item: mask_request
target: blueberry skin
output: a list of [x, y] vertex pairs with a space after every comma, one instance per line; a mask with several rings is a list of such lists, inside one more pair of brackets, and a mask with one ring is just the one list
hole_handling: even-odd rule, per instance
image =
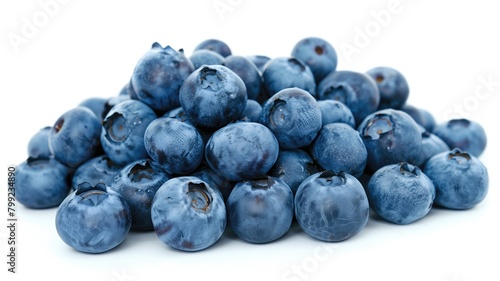
[[76, 190], [79, 184], [86, 182], [90, 183], [91, 185], [95, 185], [99, 183], [103, 183], [107, 186], [111, 186], [115, 177], [122, 168], [122, 166], [115, 163], [105, 155], [101, 155], [90, 159], [78, 166], [74, 172], [71, 181], [72, 190]]
[[221, 65], [224, 63], [225, 59], [224, 57], [217, 53], [217, 52], [205, 49], [201, 49], [203, 50], [195, 50], [189, 58], [193, 65], [195, 69], [197, 69], [202, 66], [205, 65]]
[[371, 208], [383, 219], [393, 223], [402, 225], [412, 223], [426, 216], [432, 207], [436, 192], [433, 182], [416, 166], [403, 162], [403, 163], [387, 165], [381, 168], [373, 174], [370, 180], [366, 191], [368, 196]]
[[245, 181], [237, 183], [230, 195], [226, 203], [228, 219], [228, 225], [236, 236], [245, 241], [252, 243], [268, 243], [277, 240], [286, 234], [290, 228], [294, 216], [293, 201], [293, 193], [286, 183], [279, 179], [268, 177], [249, 181]]
[[198, 44], [194, 49], [194, 51], [206, 49], [204, 50], [210, 50], [215, 52], [219, 54], [224, 57], [229, 57], [232, 53], [230, 47], [224, 41], [217, 39], [206, 39]]
[[123, 242], [131, 227], [131, 218], [128, 206], [121, 196], [102, 183], [93, 186], [88, 183], [83, 183], [61, 203], [56, 213], [56, 228], [60, 237], [66, 244], [79, 251], [87, 253], [102, 253], [110, 250], [116, 247]]
[[31, 137], [28, 143], [28, 156], [32, 158], [48, 158], [52, 156], [49, 146], [49, 136], [51, 129], [50, 125], [41, 129]]
[[94, 113], [88, 108], [79, 106], [68, 111], [62, 114], [53, 125], [49, 135], [49, 147], [56, 160], [72, 168], [76, 167], [87, 160], [93, 157], [100, 146], [100, 135], [102, 127], [101, 123]]
[[334, 242], [346, 240], [354, 236], [364, 228], [369, 218], [369, 203], [364, 189], [360, 182], [354, 177], [343, 172], [337, 173], [328, 170], [323, 172], [316, 173], [305, 180], [299, 187], [295, 196], [294, 202], [295, 210], [295, 216], [300, 227], [305, 232], [310, 236], [316, 239], [328, 242]]
[[147, 53], [141, 57], [134, 69], [132, 76], [132, 82], [133, 88], [139, 99], [147, 105], [156, 110], [165, 111], [175, 108], [179, 106], [179, 90], [183, 82], [195, 68], [189, 59], [184, 54], [182, 50], [176, 51], [169, 46], [163, 47], [159, 44], [155, 42]]
[[275, 135], [282, 149], [295, 149], [309, 145], [314, 139], [321, 128], [322, 122], [321, 110], [316, 100], [307, 92], [299, 88], [289, 88], [280, 91], [271, 97], [263, 106], [261, 123], [268, 127]]
[[311, 146], [311, 154], [314, 158], [324, 170], [330, 170], [338, 172], [343, 171], [356, 177], [360, 177], [363, 173], [365, 169], [367, 161], [367, 151], [362, 139], [357, 131], [348, 125], [343, 123], [332, 123], [323, 126], [318, 135]]
[[291, 56], [295, 57], [303, 61], [311, 70], [314, 76], [316, 83], [318, 83], [331, 72], [336, 70], [338, 60], [336, 51], [330, 43], [324, 39], [316, 37], [308, 37], [297, 42], [292, 51]]
[[279, 153], [279, 144], [272, 132], [266, 127], [261, 124], [253, 122], [237, 122], [228, 125], [216, 131], [210, 138], [207, 143], [205, 150], [205, 158], [210, 167], [220, 176], [230, 181], [240, 181], [253, 179], [265, 175], [275, 163]]
[[306, 91], [315, 97], [316, 95], [316, 85], [313, 74], [307, 65], [299, 59], [292, 57], [279, 57], [270, 60], [265, 66], [262, 74], [263, 86], [270, 97], [283, 89], [296, 87]]
[[290, 188], [294, 195], [298, 188], [303, 181], [310, 176], [322, 170], [314, 161], [310, 155], [305, 151], [301, 149], [295, 149], [293, 150], [280, 150], [277, 160], [269, 172], [268, 175], [274, 178], [277, 178], [285, 182]]
[[157, 235], [162, 242], [173, 248], [184, 251], [199, 251], [208, 248], [217, 242], [221, 237], [226, 227], [227, 221], [225, 205], [221, 194], [207, 183], [196, 177], [185, 176], [170, 179], [159, 188], [154, 197], [151, 209], [151, 213], [154, 229]]
[[123, 197], [130, 209], [132, 222], [130, 229], [142, 231], [148, 231], [153, 230], [153, 226], [151, 218], [151, 207], [154, 196], [158, 189], [171, 177], [157, 163], [150, 159], [143, 159], [131, 163], [119, 171], [113, 181], [110, 187]]
[[417, 123], [425, 128], [425, 130], [432, 133], [437, 125], [434, 116], [428, 111], [424, 109], [420, 108], [407, 104], [406, 104], [400, 109], [410, 115]]
[[379, 110], [389, 108], [396, 109], [400, 109], [406, 102], [408, 98], [409, 94], [409, 86], [407, 81], [403, 74], [397, 70], [393, 68], [384, 66], [379, 66], [381, 67], [376, 67], [369, 70], [366, 73], [375, 80], [380, 94], [380, 103], [378, 108]]
[[319, 84], [316, 91], [318, 100], [326, 100], [330, 99], [339, 101], [345, 104], [351, 111], [357, 124], [361, 123], [365, 117], [377, 110], [380, 102], [380, 94], [375, 81], [369, 76], [363, 73], [351, 71], [337, 71], [339, 70], [329, 73]]
[[345, 123], [354, 128], [356, 125], [354, 117], [352, 113], [348, 107], [344, 104], [338, 101], [334, 100], [319, 100], [318, 103], [321, 111], [322, 121], [322, 126], [332, 123]]
[[488, 190], [489, 181], [487, 168], [483, 165], [481, 161], [471, 154], [459, 149], [454, 149], [450, 151], [439, 153], [431, 158], [425, 165], [424, 172], [434, 183], [436, 190], [436, 197], [434, 201], [435, 204], [444, 208], [461, 210], [470, 209], [483, 201], [487, 194]]
[[70, 190], [69, 178], [71, 169], [52, 158], [38, 157], [40, 158], [30, 158], [16, 166], [16, 181], [15, 192], [16, 200], [27, 208], [38, 209], [57, 207], [66, 197]]
[[437, 125], [433, 133], [443, 140], [451, 149], [455, 148], [459, 148], [473, 155], [473, 156], [478, 157], [484, 152], [487, 144], [487, 137], [484, 128], [478, 123], [474, 121], [466, 119], [453, 119]]
[[262, 78], [258, 68], [255, 64], [246, 57], [240, 56], [231, 55], [226, 58], [224, 64], [227, 67], [237, 74], [243, 81], [246, 87], [248, 99], [256, 100], [261, 92], [262, 86]]
[[202, 165], [189, 176], [199, 177], [198, 178], [206, 182], [213, 188], [217, 189], [223, 197], [225, 203], [230, 194], [236, 183], [237, 182], [227, 180], [220, 176], [207, 165]]
[[148, 106], [140, 101], [134, 100], [128, 100], [115, 105], [108, 113], [103, 122], [101, 137], [101, 141], [103, 149], [108, 157], [115, 163], [123, 166], [135, 161], [149, 157], [144, 143], [144, 135], [146, 130], [150, 123], [156, 120], [157, 116], [153, 110]]
[[267, 56], [263, 55], [250, 55], [252, 56], [247, 56], [248, 59], [253, 62], [258, 69], [261, 74], [262, 74], [264, 67], [267, 62], [271, 60], [271, 58]]
[[90, 109], [98, 118], [101, 122], [105, 116], [104, 112], [105, 112], [107, 105], [108, 99], [97, 97], [92, 97], [82, 101], [79, 105], [80, 106], [86, 107]]
[[414, 165], [420, 165], [422, 160], [421, 154], [422, 136], [418, 125], [409, 115], [402, 111], [391, 109], [384, 109], [371, 114], [365, 118], [363, 122], [359, 125], [358, 130], [368, 152], [367, 169], [373, 172], [384, 166], [401, 162], [407, 162]]
[[186, 78], [180, 89], [179, 97], [181, 105], [187, 115], [198, 125], [214, 128], [219, 128], [239, 118], [246, 107], [247, 99], [246, 88], [244, 83], [239, 76], [227, 67], [220, 65], [207, 65], [199, 68]]
[[257, 101], [253, 100], [247, 100], [247, 104], [244, 111], [243, 110], [242, 118], [252, 122], [260, 122], [261, 120], [262, 111], [262, 107]]
[[190, 124], [174, 118], [162, 117], [153, 121], [148, 127], [144, 135], [144, 141], [147, 152], [152, 159], [160, 164], [168, 174], [186, 175], [194, 171], [200, 164], [204, 155], [204, 145], [202, 137], [195, 127]]

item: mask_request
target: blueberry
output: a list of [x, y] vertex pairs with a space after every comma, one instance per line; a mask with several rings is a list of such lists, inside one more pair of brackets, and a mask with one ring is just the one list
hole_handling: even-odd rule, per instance
[[135, 230], [148, 231], [153, 230], [153, 226], [151, 218], [151, 207], [153, 198], [157, 191], [166, 181], [170, 179], [169, 175], [155, 162], [150, 159], [143, 159], [131, 163], [120, 170], [114, 178], [110, 187], [121, 195], [126, 202], [130, 209], [132, 222], [130, 227]]
[[205, 249], [213, 245], [220, 239], [226, 227], [227, 222], [225, 205], [221, 194], [215, 189], [211, 187], [205, 182], [196, 177], [187, 177], [181, 177], [173, 178], [164, 183], [158, 190], [154, 196], [151, 211], [152, 220], [155, 232], [161, 241], [171, 247], [179, 250], [188, 251], [197, 251]]
[[317, 102], [308, 92], [299, 88], [287, 88], [273, 95], [263, 106], [261, 123], [268, 127], [275, 135], [282, 149], [293, 149], [303, 147], [309, 145], [314, 139], [321, 128], [322, 122], [321, 115], [321, 111]]
[[326, 100], [330, 99], [340, 101], [350, 108], [357, 124], [361, 123], [364, 118], [378, 109], [380, 98], [380, 94], [376, 83], [371, 77], [366, 74], [347, 70], [341, 71], [337, 70], [329, 74], [318, 84], [317, 91], [317, 98], [320, 100]]
[[65, 198], [68, 194], [70, 190], [69, 177], [71, 170], [66, 166], [60, 163], [53, 158], [42, 157], [34, 158], [30, 158], [16, 166], [15, 196], [17, 201], [26, 207], [36, 209], [50, 208], [58, 206]]
[[439, 153], [431, 158], [425, 165], [424, 172], [434, 183], [436, 190], [436, 197], [434, 201], [436, 205], [450, 209], [470, 209], [483, 201], [488, 191], [489, 179], [486, 167], [473, 155], [457, 148], [451, 151]]
[[478, 123], [472, 120], [466, 119], [453, 119], [435, 126], [434, 134], [441, 138], [451, 149], [456, 148], [466, 151], [476, 157], [478, 157], [482, 154], [486, 147], [487, 141], [486, 133], [483, 127]]
[[261, 120], [262, 111], [262, 107], [257, 101], [248, 99], [247, 102], [245, 109], [243, 112], [242, 117], [243, 118], [249, 121], [254, 122], [260, 122]]
[[122, 88], [119, 93], [119, 96], [124, 96], [134, 100], [139, 100], [139, 98], [133, 87], [132, 80], [131, 78], [128, 83], [125, 84]]
[[316, 83], [318, 83], [328, 74], [336, 69], [338, 60], [336, 51], [330, 43], [324, 39], [316, 37], [308, 37], [297, 42], [292, 51], [291, 55], [303, 61], [311, 70], [314, 76]]
[[78, 105], [81, 106], [89, 108], [98, 118], [101, 122], [105, 116], [105, 110], [110, 111], [107, 108], [108, 99], [104, 98], [97, 97], [93, 97], [84, 100]]
[[425, 130], [432, 133], [433, 132], [436, 125], [436, 121], [433, 115], [428, 111], [424, 109], [420, 108], [407, 104], [406, 104], [400, 109], [410, 115], [415, 121], [418, 124], [424, 127]]
[[313, 74], [307, 65], [299, 59], [292, 57], [279, 57], [270, 60], [264, 67], [262, 75], [264, 88], [270, 97], [283, 89], [295, 87], [305, 90], [313, 96], [317, 96], [315, 91], [316, 85]]
[[134, 69], [132, 77], [132, 82], [133, 88], [140, 100], [155, 110], [166, 111], [175, 108], [179, 106], [179, 90], [183, 82], [195, 68], [190, 60], [186, 58], [182, 50], [176, 51], [168, 45], [164, 49], [159, 43], [154, 43], [149, 51], [139, 60]]
[[210, 167], [219, 175], [225, 179], [232, 181], [250, 180], [266, 174], [274, 164], [279, 154], [279, 144], [272, 132], [266, 127], [261, 124], [253, 122], [237, 122], [228, 125], [216, 131], [210, 138], [205, 149], [205, 158]]
[[219, 128], [239, 118], [244, 110], [246, 105], [247, 99], [246, 88], [244, 83], [239, 76], [227, 67], [220, 65], [211, 65], [209, 66], [204, 66], [194, 71], [183, 83], [179, 95], [180, 103], [186, 114], [199, 125], [208, 127]]
[[383, 66], [377, 67], [371, 69], [366, 72], [369, 76], [373, 78], [377, 84], [379, 90], [380, 96], [380, 103], [378, 109], [387, 109], [385, 108], [400, 109], [405, 104], [408, 98], [409, 94], [409, 88], [408, 83], [406, 79], [400, 71], [390, 67]]
[[187, 115], [182, 107], [178, 107], [176, 108], [168, 111], [161, 117], [168, 117], [176, 119], [180, 121], [188, 123], [194, 126], [196, 126], [196, 123]]
[[247, 56], [248, 59], [253, 62], [258, 69], [260, 73], [262, 73], [265, 65], [271, 58], [267, 56], [263, 55], [250, 55], [252, 56]]
[[41, 129], [30, 138], [28, 145], [28, 156], [32, 158], [48, 158], [52, 156], [49, 146], [49, 136], [51, 129], [50, 125]]
[[441, 139], [435, 135], [427, 131], [421, 126], [419, 125], [421, 132], [422, 139], [421, 152], [421, 158], [422, 158], [420, 166], [423, 167], [428, 160], [435, 155], [439, 153], [449, 151], [450, 149], [446, 143]]
[[153, 121], [146, 130], [144, 136], [144, 141], [147, 152], [152, 159], [157, 162], [170, 174], [186, 175], [194, 171], [200, 164], [203, 158], [204, 145], [202, 137], [195, 127], [190, 124], [174, 118], [166, 117], [162, 117]]
[[311, 154], [314, 158], [324, 170], [343, 171], [356, 177], [362, 176], [367, 162], [367, 150], [358, 132], [349, 125], [342, 123], [332, 123], [323, 126], [318, 135], [311, 146]]
[[68, 111], [59, 117], [52, 127], [49, 136], [49, 148], [56, 159], [60, 162], [72, 168], [76, 167], [85, 161], [93, 157], [100, 146], [100, 135], [102, 127], [100, 121], [92, 111], [88, 108], [79, 106]]
[[232, 53], [230, 47], [224, 42], [218, 39], [206, 39], [198, 44], [194, 49], [195, 51], [204, 49], [213, 51], [219, 54], [224, 57], [229, 57]]
[[430, 179], [416, 166], [403, 162], [403, 163], [387, 165], [375, 172], [368, 183], [367, 192], [371, 208], [383, 219], [396, 224], [409, 224], [426, 216], [432, 207], [436, 192], [434, 185]]
[[330, 123], [345, 123], [354, 128], [356, 126], [354, 117], [352, 113], [348, 107], [344, 104], [338, 101], [334, 100], [319, 100], [318, 103], [321, 111], [322, 121], [322, 126], [326, 125]]
[[158, 117], [153, 110], [145, 104], [136, 100], [129, 100], [120, 103], [113, 107], [108, 113], [103, 122], [101, 137], [102, 146], [107, 156], [115, 163], [119, 165], [126, 165], [134, 161], [148, 157], [147, 151], [144, 142], [144, 136], [146, 129], [151, 122]]
[[237, 182], [227, 180], [220, 176], [207, 165], [202, 165], [189, 176], [195, 176], [209, 184], [213, 188], [217, 189], [222, 195], [225, 203], [229, 196], [236, 183]]
[[80, 183], [87, 182], [91, 184], [91, 185], [95, 185], [99, 183], [103, 183], [107, 186], [111, 186], [115, 177], [122, 168], [122, 166], [115, 163], [105, 155], [101, 155], [90, 159], [78, 166], [74, 172], [72, 177], [71, 184], [74, 191]]
[[227, 205], [228, 225], [236, 236], [243, 240], [253, 243], [266, 243], [274, 241], [280, 238], [286, 234], [290, 228], [293, 218], [293, 195], [290, 187], [280, 179], [268, 177], [260, 179], [240, 182], [236, 184], [227, 201]]
[[128, 96], [124, 95], [117, 95], [119, 96], [114, 96], [107, 99], [105, 104], [104, 106], [104, 110], [102, 111], [101, 120], [102, 121], [105, 119], [111, 109], [115, 106], [122, 102], [126, 101], [130, 101], [132, 99]]
[[409, 115], [402, 111], [391, 109], [384, 109], [371, 114], [365, 118], [363, 122], [359, 125], [358, 130], [366, 147], [368, 153], [367, 168], [373, 172], [384, 166], [401, 162], [407, 162], [414, 165], [420, 165], [422, 160], [421, 153], [422, 136], [418, 125]]
[[262, 78], [258, 68], [254, 63], [247, 58], [242, 56], [237, 56], [233, 55], [226, 58], [224, 64], [227, 67], [237, 74], [243, 81], [246, 87], [248, 99], [256, 100], [258, 97], [262, 88]]
[[196, 69], [204, 65], [221, 65], [224, 63], [225, 59], [224, 57], [217, 53], [217, 52], [206, 49], [201, 49], [203, 50], [195, 50], [189, 58], [193, 65], [195, 69]]
[[131, 218], [128, 206], [121, 196], [102, 183], [93, 186], [88, 183], [83, 183], [78, 186], [77, 190], [72, 193], [62, 202], [57, 211], [56, 216], [56, 228], [60, 237], [66, 244], [79, 251], [89, 253], [101, 253], [113, 249], [123, 242], [131, 227]]
[[365, 226], [369, 217], [369, 205], [367, 197], [362, 185], [356, 178], [343, 172], [336, 173], [332, 171], [328, 170], [327, 171], [316, 173], [307, 178], [299, 187], [295, 196], [294, 202], [296, 219], [301, 229], [313, 238], [329, 242], [343, 241], [352, 237], [359, 233]]
[[295, 194], [299, 186], [305, 179], [322, 170], [316, 164], [310, 155], [305, 151], [301, 149], [295, 149], [293, 150], [280, 150], [278, 157], [274, 165], [268, 173], [269, 176], [280, 179], [288, 185], [294, 194]]

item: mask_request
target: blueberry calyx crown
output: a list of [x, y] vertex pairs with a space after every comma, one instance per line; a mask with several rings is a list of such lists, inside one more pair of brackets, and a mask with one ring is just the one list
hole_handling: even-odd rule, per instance
[[456, 161], [458, 164], [462, 164], [467, 162], [471, 160], [471, 157], [469, 153], [458, 148], [456, 148], [449, 152], [447, 159]]
[[88, 182], [83, 182], [78, 185], [74, 195], [79, 195], [80, 197], [79, 203], [91, 206], [97, 206], [108, 196], [106, 184], [102, 183], [97, 183], [94, 187]]
[[333, 85], [329, 87], [325, 90], [325, 96], [329, 99], [331, 99], [345, 104], [346, 103], [349, 90], [349, 86], [341, 84], [336, 84], [338, 85]]
[[251, 181], [251, 188], [254, 189], [267, 189], [273, 185], [274, 185], [275, 181], [271, 177], [267, 176], [264, 177], [255, 179]]
[[377, 74], [375, 78], [375, 81], [378, 83], [380, 83], [384, 81], [385, 77], [381, 74]]
[[270, 111], [270, 120], [271, 125], [275, 126], [279, 126], [283, 124], [286, 117], [284, 110], [284, 108], [287, 103], [286, 101], [278, 98], [274, 101]]
[[158, 42], [154, 42], [152, 45], [151, 49], [156, 50], [160, 53], [167, 55], [170, 55], [178, 53], [169, 45], [165, 46], [167, 47], [162, 47]]
[[467, 128], [470, 124], [471, 122], [469, 120], [465, 119], [454, 119], [449, 121], [447, 126], [450, 128], [455, 128], [453, 127], [462, 128]]
[[344, 185], [347, 181], [346, 174], [343, 170], [337, 173], [331, 170], [328, 170], [321, 173], [318, 178], [320, 178], [326, 180], [327, 184], [336, 186], [340, 185]]
[[422, 137], [422, 139], [426, 139], [431, 137], [432, 133], [429, 132], [424, 130], [421, 135]]
[[[117, 169], [121, 167], [115, 163], [109, 158], [106, 156], [99, 161], [100, 162], [104, 161], [106, 164], [106, 168], [107, 166], [108, 170], [104, 170], [100, 169], [99, 171], [105, 173], [107, 173], [109, 169]], [[98, 168], [98, 165], [95, 166]]]
[[406, 162], [403, 162], [399, 164], [400, 166], [400, 173], [405, 176], [418, 176], [417, 171], [417, 167]]
[[145, 160], [144, 162], [137, 163], [132, 167], [127, 175], [131, 182], [140, 182], [143, 180], [152, 180], [153, 178], [154, 171], [149, 161]]
[[205, 184], [201, 182], [202, 183], [197, 183], [191, 182], [189, 183], [188, 184], [188, 191], [187, 193], [191, 202], [191, 207], [197, 210], [204, 211], [206, 212], [210, 206], [212, 201], [212, 197], [209, 192]]
[[297, 59], [293, 57], [292, 57], [288, 59], [288, 63], [295, 69], [300, 70], [297, 72], [303, 72], [307, 69], [306, 68], [304, 64], [304, 63]]
[[46, 163], [50, 161], [50, 158], [41, 156], [42, 157], [29, 157], [26, 161], [29, 167], [30, 166], [32, 168], [34, 167], [42, 169], [44, 168]]
[[58, 119], [53, 127], [54, 132], [56, 133], [60, 132], [63, 127], [64, 123], [64, 117], [63, 119], [62, 117]]
[[363, 136], [365, 137], [369, 137], [373, 140], [376, 140], [381, 138], [381, 136], [392, 131], [394, 127], [394, 124], [390, 115], [384, 114], [378, 114], [369, 120], [369, 121], [363, 132]]
[[110, 116], [103, 121], [103, 125], [106, 129], [106, 136], [115, 142], [122, 142], [127, 139], [130, 133], [130, 129], [127, 125], [127, 121], [125, 117], [119, 112], [115, 112]]
[[215, 69], [211, 68], [207, 66], [205, 66], [199, 71], [200, 75], [200, 80], [201, 86], [204, 90], [209, 88], [213, 91], [217, 91], [223, 87], [222, 82], [223, 84], [223, 79], [220, 74], [220, 72]]
[[317, 45], [319, 46], [315, 46], [314, 51], [317, 55], [322, 55], [324, 53], [324, 49], [323, 46], [321, 46]]

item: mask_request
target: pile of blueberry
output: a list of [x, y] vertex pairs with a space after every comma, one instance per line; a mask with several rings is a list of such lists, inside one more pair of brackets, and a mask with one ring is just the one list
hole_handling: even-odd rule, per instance
[[234, 56], [223, 41], [212, 39], [201, 42], [188, 58], [183, 51], [155, 43], [136, 64], [130, 80], [118, 95], [110, 98], [90, 98], [66, 112], [52, 125], [37, 132], [29, 142], [28, 159], [17, 166], [16, 199], [27, 207], [35, 209], [57, 207], [56, 220], [57, 232], [65, 243], [79, 251], [91, 253], [101, 253], [112, 249], [124, 241], [129, 231], [154, 231], [162, 242], [176, 249], [187, 251], [200, 251], [216, 243], [228, 227], [238, 237], [251, 243], [266, 243], [274, 241], [286, 234], [295, 222], [306, 234], [323, 241], [342, 241], [359, 233], [368, 222], [370, 209], [380, 217], [395, 224], [408, 224], [423, 218], [433, 206], [452, 209], [470, 209], [485, 199], [488, 188], [488, 171], [478, 158], [486, 148], [486, 135], [482, 126], [472, 120], [456, 119], [438, 125], [430, 112], [407, 104], [409, 89], [407, 81], [399, 71], [383, 66], [361, 72], [337, 70], [337, 55], [331, 44], [321, 38], [311, 37], [297, 42], [288, 57]]

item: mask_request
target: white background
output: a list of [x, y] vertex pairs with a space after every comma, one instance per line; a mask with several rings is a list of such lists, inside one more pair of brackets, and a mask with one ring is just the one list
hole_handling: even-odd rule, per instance
[[[1, 35], [1, 111], [2, 116], [1, 181], [5, 187], [7, 164], [18, 164], [27, 158], [26, 147], [30, 137], [42, 127], [53, 124], [60, 115], [88, 97], [114, 97], [129, 79], [135, 64], [154, 42], [184, 49], [189, 56], [197, 44], [205, 39], [217, 38], [227, 42], [235, 55], [288, 56], [296, 42], [307, 36], [317, 36], [329, 40], [340, 55], [338, 69], [348, 69], [362, 72], [376, 66], [385, 65], [398, 69], [406, 76], [411, 88], [409, 103], [430, 110], [440, 123], [452, 117], [454, 108], [465, 107], [461, 115], [482, 123], [488, 135], [488, 146], [481, 159], [490, 171], [490, 189], [487, 198], [475, 208], [465, 211], [432, 210], [427, 217], [411, 225], [397, 226], [372, 217], [363, 231], [351, 239], [340, 243], [323, 243], [310, 238], [295, 227], [281, 240], [265, 245], [247, 244], [228, 233], [213, 247], [197, 253], [186, 253], [173, 250], [160, 242], [154, 233], [131, 233], [121, 246], [105, 254], [91, 255], [76, 252], [61, 241], [54, 227], [55, 210], [30, 210], [18, 205], [18, 274], [7, 273], [7, 229], [3, 223], [0, 229], [1, 280], [91, 280], [95, 281], [170, 280], [410, 280], [445, 281], [500, 280], [498, 257], [500, 251], [498, 215], [500, 211], [496, 157], [498, 152], [497, 118], [500, 95], [500, 43], [499, 36], [500, 18], [494, 1], [390, 1], [266, 1], [232, 0], [176, 1], [60, 1], [47, 12], [42, 6], [50, 0], [31, 1], [2, 1], [0, 5]], [[0, 218], [6, 222], [6, 192], [1, 192]], [[485, 81], [490, 80], [489, 88], [483, 86]]]

